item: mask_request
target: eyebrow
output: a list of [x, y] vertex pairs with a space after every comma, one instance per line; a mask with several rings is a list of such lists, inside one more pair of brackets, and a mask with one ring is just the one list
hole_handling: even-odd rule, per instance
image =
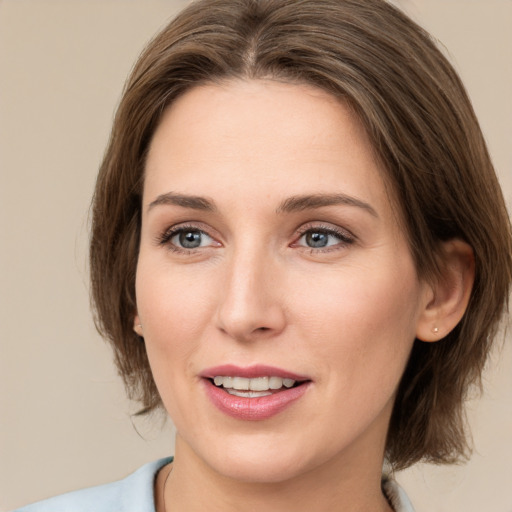
[[367, 211], [373, 216], [377, 218], [379, 217], [375, 209], [369, 204], [357, 198], [343, 194], [313, 194], [311, 195], [303, 195], [293, 196], [284, 200], [277, 209], [277, 213], [288, 213], [313, 209], [317, 209], [323, 207], [337, 205], [346, 205], [360, 208]]
[[217, 209], [213, 201], [205, 197], [181, 194], [169, 192], [159, 196], [149, 204], [148, 211], [157, 206], [162, 205], [172, 205], [192, 209], [213, 212], [217, 210]]
[[[374, 208], [369, 204], [357, 198], [343, 194], [322, 194], [300, 195], [290, 197], [286, 199], [280, 204], [276, 210], [277, 214], [302, 211], [336, 205], [345, 205], [360, 208], [367, 211], [373, 216], [377, 218], [379, 217]], [[213, 200], [205, 197], [168, 192], [159, 196], [149, 204], [148, 211], [157, 206], [162, 205], [172, 205], [192, 209], [211, 212], [217, 211], [217, 208]]]

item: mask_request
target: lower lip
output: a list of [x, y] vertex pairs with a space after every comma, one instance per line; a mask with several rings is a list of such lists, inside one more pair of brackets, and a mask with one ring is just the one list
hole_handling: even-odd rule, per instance
[[297, 400], [303, 396], [309, 386], [309, 383], [305, 383], [293, 388], [288, 389], [262, 397], [252, 398], [248, 398], [232, 395], [225, 391], [221, 388], [216, 386], [208, 379], [203, 379], [207, 395], [212, 402], [219, 410], [227, 415], [241, 420], [252, 421], [259, 421], [268, 419], [280, 413], [290, 406]]

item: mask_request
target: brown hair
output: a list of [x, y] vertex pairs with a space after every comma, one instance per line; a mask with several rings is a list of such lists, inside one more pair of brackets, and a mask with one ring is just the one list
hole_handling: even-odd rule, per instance
[[111, 137], [98, 178], [94, 197], [90, 254], [93, 303], [96, 309], [98, 329], [113, 345], [116, 362], [130, 397], [140, 401], [147, 413], [161, 404], [151, 373], [144, 345], [132, 330], [136, 308], [135, 287], [145, 158], [151, 138], [166, 107], [178, 96], [198, 84], [240, 78], [273, 78], [314, 85], [351, 104], [364, 124], [396, 195], [419, 275], [433, 280], [438, 274], [439, 242], [458, 237], [471, 245], [475, 255], [476, 277], [469, 305], [461, 323], [439, 343], [426, 343], [416, 340], [398, 391], [388, 434], [386, 455], [395, 468], [403, 468], [417, 461], [453, 462], [468, 451], [463, 425], [463, 402], [470, 384], [479, 382], [481, 372], [507, 301], [512, 272], [510, 226], [504, 202], [479, 125], [460, 79], [425, 31], [385, 0], [204, 0], [191, 4], [150, 43], [139, 59], [127, 83], [114, 122]]

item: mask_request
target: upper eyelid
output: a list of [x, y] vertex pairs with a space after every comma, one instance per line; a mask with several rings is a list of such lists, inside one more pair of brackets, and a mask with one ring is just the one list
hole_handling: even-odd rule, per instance
[[202, 222], [196, 221], [184, 221], [169, 226], [162, 230], [162, 234], [169, 234], [178, 232], [187, 229], [191, 230], [199, 231], [213, 238], [216, 236], [210, 232], [215, 231], [214, 229]]
[[334, 233], [339, 232], [344, 232], [349, 233], [349, 231], [343, 228], [333, 227], [334, 226], [318, 225], [309, 225], [305, 226], [301, 226], [298, 230], [298, 233], [303, 234], [306, 232], [315, 230], [320, 231], [330, 232]]
[[316, 223], [314, 220], [313, 222], [304, 224], [297, 229], [297, 233], [302, 236], [307, 232], [310, 231], [318, 230], [340, 235], [345, 235], [351, 239], [355, 239], [357, 238], [352, 231], [344, 227], [343, 227], [329, 223], [321, 222]]

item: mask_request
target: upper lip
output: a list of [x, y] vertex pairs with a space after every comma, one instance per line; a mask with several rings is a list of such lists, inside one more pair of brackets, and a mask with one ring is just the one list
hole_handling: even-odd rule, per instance
[[216, 376], [230, 376], [237, 377], [254, 378], [268, 376], [272, 376], [292, 379], [296, 381], [304, 381], [311, 380], [309, 377], [276, 367], [272, 366], [259, 364], [243, 367], [231, 364], [226, 364], [204, 369], [199, 375], [204, 378], [212, 379]]

